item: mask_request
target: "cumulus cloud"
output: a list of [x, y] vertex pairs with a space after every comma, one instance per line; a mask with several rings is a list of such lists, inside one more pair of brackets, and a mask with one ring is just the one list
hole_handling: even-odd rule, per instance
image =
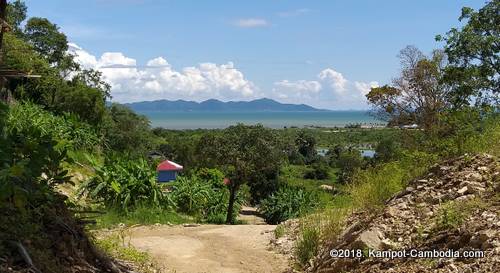
[[273, 97], [287, 102], [298, 103], [306, 103], [317, 107], [331, 109], [363, 109], [367, 107], [365, 95], [370, 91], [370, 88], [378, 86], [378, 82], [374, 81], [368, 82], [354, 81], [350, 81], [343, 76], [343, 74], [332, 68], [326, 68], [318, 73], [315, 80], [299, 80], [295, 81], [283, 80], [274, 83]]
[[258, 90], [252, 82], [246, 79], [243, 73], [236, 68], [231, 61], [225, 64], [203, 63], [196, 66], [186, 67], [180, 70], [174, 69], [165, 58], [159, 57], [149, 60], [145, 66], [137, 66], [136, 60], [118, 52], [106, 52], [98, 58], [87, 52], [75, 44], [70, 44], [70, 52], [75, 56], [75, 60], [86, 68], [92, 68], [102, 72], [104, 80], [111, 84], [113, 100], [122, 102], [161, 99], [183, 99], [198, 100], [216, 98], [224, 100], [231, 99], [243, 99], [252, 98], [258, 95]]
[[328, 68], [323, 70], [318, 74], [318, 78], [330, 84], [330, 85], [333, 89], [335, 92], [340, 93], [344, 92], [346, 88], [347, 81], [342, 74], [330, 68]]
[[242, 19], [239, 19], [234, 22], [234, 26], [235, 25], [239, 27], [245, 28], [264, 27], [269, 25], [268, 21], [264, 19], [260, 18], [246, 18]]
[[357, 82], [354, 82], [355, 88], [364, 96], [365, 96], [370, 92], [371, 88], [379, 87], [379, 83], [376, 81], [372, 81], [368, 83], [355, 81]]
[[279, 98], [285, 99], [290, 98], [311, 98], [317, 95], [322, 90], [322, 85], [317, 81], [309, 81], [303, 80], [293, 81], [283, 80], [274, 83], [273, 93]]
[[69, 50], [75, 57], [75, 61], [85, 68], [91, 68], [96, 66], [97, 62], [97, 61], [96, 57], [90, 54], [77, 45], [73, 43], [68, 43]]
[[268, 92], [261, 92], [254, 83], [247, 79], [242, 71], [238, 70], [233, 62], [218, 64], [208, 62], [177, 69], [172, 66], [166, 58], [160, 56], [147, 61], [145, 65], [138, 65], [136, 60], [118, 52], [107, 52], [98, 57], [91, 54], [75, 44], [70, 44], [70, 52], [75, 56], [75, 60], [85, 68], [92, 68], [102, 72], [104, 80], [112, 85], [111, 93], [114, 101], [125, 102], [164, 99], [174, 100], [179, 99], [194, 100], [199, 101], [213, 98], [223, 100], [248, 100], [260, 97], [267, 97], [290, 103], [303, 103], [322, 108], [331, 109], [366, 109], [367, 105], [365, 96], [371, 88], [380, 85], [375, 81], [352, 81], [348, 79], [341, 73], [331, 67], [323, 69], [314, 77], [310, 79], [289, 80], [285, 79], [274, 82]]

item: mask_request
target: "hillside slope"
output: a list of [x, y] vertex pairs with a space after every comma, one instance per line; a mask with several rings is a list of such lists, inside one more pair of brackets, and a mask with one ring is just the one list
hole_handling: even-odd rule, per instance
[[[367, 212], [356, 214], [349, 218], [347, 227], [335, 243], [325, 248], [315, 261], [311, 272], [478, 272], [496, 272], [500, 266], [500, 164], [498, 159], [488, 155], [465, 156], [434, 166], [426, 176], [411, 182], [405, 190], [388, 200], [383, 211], [374, 215]], [[484, 251], [484, 258], [478, 258], [388, 258], [374, 257], [373, 254], [382, 253], [372, 251], [372, 257], [367, 249], [380, 250], [388, 250], [449, 251], [447, 255], [454, 253], [463, 253], [468, 250]], [[333, 258], [328, 251], [332, 249], [362, 249], [363, 258]]]

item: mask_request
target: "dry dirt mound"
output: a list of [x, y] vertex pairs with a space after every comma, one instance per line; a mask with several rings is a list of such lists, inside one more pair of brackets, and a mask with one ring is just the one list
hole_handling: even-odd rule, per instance
[[[422, 178], [411, 182], [406, 189], [388, 201], [385, 208], [381, 213], [374, 215], [363, 213], [353, 215], [348, 222], [348, 227], [335, 243], [324, 250], [316, 260], [314, 268], [309, 269], [313, 272], [472, 272], [498, 272], [500, 265], [500, 164], [497, 158], [487, 155], [465, 156], [434, 166], [429, 174]], [[443, 258], [386, 258], [372, 256], [383, 252], [371, 252], [367, 249], [387, 251], [383, 253], [402, 253], [392, 251], [417, 249], [413, 254], [422, 253], [421, 251], [449, 251], [447, 255], [463, 254], [466, 250], [483, 251], [484, 258], [447, 257]], [[332, 249], [362, 249], [362, 258], [332, 258], [329, 252]]]
[[288, 261], [285, 256], [275, 253], [270, 250], [269, 242], [275, 227], [270, 225], [202, 225], [193, 227], [175, 226], [146, 226], [129, 229], [130, 243], [135, 247], [151, 254], [155, 260], [170, 272], [183, 273], [276, 273], [284, 272], [288, 266]]

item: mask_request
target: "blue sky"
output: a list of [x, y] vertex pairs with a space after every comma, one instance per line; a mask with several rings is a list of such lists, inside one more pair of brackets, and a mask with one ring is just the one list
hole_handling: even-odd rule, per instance
[[159, 99], [187, 99], [199, 101], [210, 98], [225, 100], [246, 100], [262, 97], [269, 97], [283, 102], [302, 103], [329, 109], [358, 109], [367, 107], [363, 96], [371, 86], [389, 83], [399, 70], [398, 51], [407, 45], [414, 45], [427, 52], [440, 46], [433, 37], [459, 25], [458, 18], [462, 6], [480, 8], [485, 1], [446, 1], [442, 0], [392, 1], [296, 1], [274, 0], [243, 1], [145, 0], [91, 0], [81, 1], [45, 0], [26, 0], [29, 16], [46, 17], [60, 26], [72, 44], [71, 50], [83, 65], [103, 71], [105, 78], [113, 85], [112, 94], [114, 100], [122, 102]]

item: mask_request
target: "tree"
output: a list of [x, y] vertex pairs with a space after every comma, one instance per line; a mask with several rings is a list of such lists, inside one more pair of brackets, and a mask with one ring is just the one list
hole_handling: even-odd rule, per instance
[[6, 19], [9, 24], [13, 29], [15, 32], [20, 33], [21, 29], [21, 24], [27, 17], [27, 8], [24, 2], [25, 1], [15, 0], [17, 1], [13, 1], [7, 5], [6, 18]]
[[391, 138], [385, 138], [380, 141], [377, 145], [375, 149], [375, 159], [376, 159], [382, 162], [388, 162], [397, 158], [398, 156], [399, 151], [399, 147], [398, 143]]
[[68, 47], [68, 43], [66, 35], [59, 31], [59, 27], [55, 24], [51, 23], [47, 18], [32, 17], [27, 21], [24, 33], [27, 40], [34, 46], [35, 50], [45, 58], [51, 64], [60, 64], [67, 54]]
[[126, 152], [134, 151], [136, 153], [143, 153], [152, 148], [154, 141], [154, 137], [150, 129], [149, 120], [144, 116], [137, 114], [127, 107], [116, 103], [113, 103], [109, 108], [102, 124], [104, 134], [107, 141], [107, 146], [112, 150]]
[[277, 176], [282, 161], [284, 156], [276, 135], [272, 130], [265, 128], [261, 125], [249, 126], [239, 124], [228, 128], [219, 133], [210, 133], [202, 137], [198, 145], [198, 154], [208, 167], [217, 166], [224, 170], [230, 181], [228, 185], [230, 191], [230, 195], [226, 220], [227, 225], [235, 221], [232, 216], [236, 194], [243, 184], [248, 183], [256, 178], [261, 178], [263, 174], [273, 174]]
[[[79, 71], [73, 78], [71, 82], [80, 82], [91, 88], [97, 89], [102, 93], [102, 97], [103, 101], [111, 97], [110, 91], [111, 89], [111, 85], [102, 79], [102, 72], [92, 69], [84, 69]], [[71, 55], [68, 65], [69, 70], [73, 65], [73, 69], [79, 69], [78, 65], [75, 67], [73, 63], [72, 56]]]
[[344, 183], [349, 182], [356, 170], [363, 166], [363, 159], [359, 151], [354, 149], [355, 150], [350, 150], [343, 152], [340, 156], [337, 164], [340, 169], [340, 173], [339, 180]]
[[439, 119], [439, 114], [449, 107], [447, 99], [450, 90], [448, 85], [442, 83], [443, 72], [446, 62], [445, 55], [440, 51], [434, 51], [431, 57], [427, 57], [419, 50], [415, 47], [409, 46], [400, 51], [399, 57], [401, 61], [402, 71], [399, 77], [393, 80], [393, 84], [373, 88], [366, 96], [369, 102], [374, 106], [376, 114], [380, 117], [389, 121], [390, 124], [395, 125], [408, 124], [415, 123], [427, 129], [436, 124]]
[[476, 12], [472, 8], [464, 7], [459, 18], [460, 21], [466, 21], [466, 23], [461, 29], [453, 28], [444, 36], [440, 35], [435, 38], [446, 43], [444, 50], [448, 57], [450, 63], [446, 69], [444, 79], [448, 84], [452, 85], [453, 90], [450, 94], [450, 99], [455, 107], [459, 107], [468, 105], [475, 100], [476, 105], [489, 103], [495, 105], [499, 105], [500, 79], [499, 75], [500, 71], [500, 0], [492, 0]]
[[313, 134], [310, 132], [304, 129], [299, 131], [295, 140], [299, 153], [304, 157], [306, 163], [311, 163], [314, 159], [317, 153], [315, 148], [316, 144], [316, 140]]

